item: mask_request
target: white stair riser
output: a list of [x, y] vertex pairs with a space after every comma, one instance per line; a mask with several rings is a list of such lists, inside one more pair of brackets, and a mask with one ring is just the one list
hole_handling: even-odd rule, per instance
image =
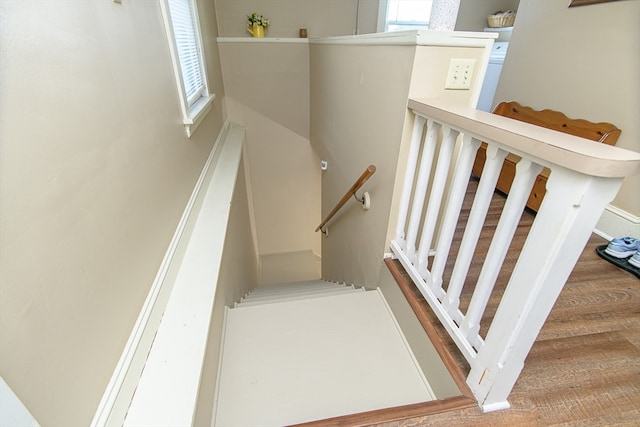
[[360, 292], [365, 292], [364, 288], [347, 288], [343, 290], [337, 290], [333, 291], [314, 294], [297, 295], [286, 297], [282, 297], [274, 299], [270, 299], [253, 301], [251, 300], [244, 302], [239, 303], [235, 305], [235, 308], [247, 307], [265, 304], [277, 304], [277, 303], [311, 299], [320, 298], [331, 296]]
[[284, 298], [292, 296], [301, 296], [308, 295], [321, 294], [329, 292], [334, 292], [344, 290], [353, 289], [353, 286], [348, 287], [344, 286], [335, 286], [337, 287], [317, 288], [302, 288], [295, 291], [272, 293], [264, 294], [266, 293], [259, 294], [249, 293], [246, 297], [242, 299], [242, 302], [250, 300], [275, 299], [280, 298]]
[[274, 285], [260, 286], [254, 289], [251, 293], [262, 294], [279, 293], [295, 291], [301, 288], [318, 289], [340, 286], [346, 286], [345, 284], [341, 284], [322, 281], [313, 281], [309, 282], [300, 282], [288, 284], [280, 285]]

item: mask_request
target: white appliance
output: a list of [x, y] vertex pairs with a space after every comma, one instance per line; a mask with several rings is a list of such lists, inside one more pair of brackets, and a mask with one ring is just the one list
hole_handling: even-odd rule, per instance
[[478, 110], [490, 112], [492, 111], [495, 93], [508, 47], [509, 42], [495, 42], [491, 52], [487, 70], [481, 91], [477, 107]]

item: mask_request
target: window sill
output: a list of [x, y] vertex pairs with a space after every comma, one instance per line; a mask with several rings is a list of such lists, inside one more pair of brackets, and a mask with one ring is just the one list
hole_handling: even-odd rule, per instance
[[183, 121], [188, 138], [190, 138], [211, 108], [211, 104], [215, 98], [215, 94], [210, 94], [202, 97], [195, 103], [190, 107], [188, 117], [183, 118]]

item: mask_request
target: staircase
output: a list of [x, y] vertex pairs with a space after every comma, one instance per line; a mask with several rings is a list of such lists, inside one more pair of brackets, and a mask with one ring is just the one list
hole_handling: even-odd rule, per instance
[[216, 427], [289, 425], [366, 411], [434, 400], [434, 394], [418, 365], [381, 292], [321, 281], [309, 281], [296, 283], [260, 286], [226, 312], [213, 422]]

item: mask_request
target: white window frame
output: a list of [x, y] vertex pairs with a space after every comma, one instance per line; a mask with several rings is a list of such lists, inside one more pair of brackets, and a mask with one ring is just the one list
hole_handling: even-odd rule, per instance
[[[378, 32], [389, 32], [388, 26], [390, 25], [387, 19], [389, 0], [379, 0], [378, 17]], [[402, 30], [420, 29], [425, 29], [429, 27], [429, 22], [401, 22], [403, 23], [398, 22], [397, 25], [402, 25], [407, 28], [403, 28]], [[433, 4], [434, 3], [438, 0], [434, 0]]]
[[[190, 138], [197, 127], [210, 109], [215, 96], [209, 92], [205, 62], [205, 58], [200, 28], [196, 0], [159, 0], [164, 21], [178, 92], [181, 110], [186, 132], [188, 138]], [[171, 14], [169, 4], [170, 1], [188, 1], [194, 15], [194, 30], [197, 40], [197, 47], [199, 51], [199, 61], [200, 72], [202, 75], [204, 86], [197, 94], [197, 95], [191, 102], [187, 99], [185, 86]]]

